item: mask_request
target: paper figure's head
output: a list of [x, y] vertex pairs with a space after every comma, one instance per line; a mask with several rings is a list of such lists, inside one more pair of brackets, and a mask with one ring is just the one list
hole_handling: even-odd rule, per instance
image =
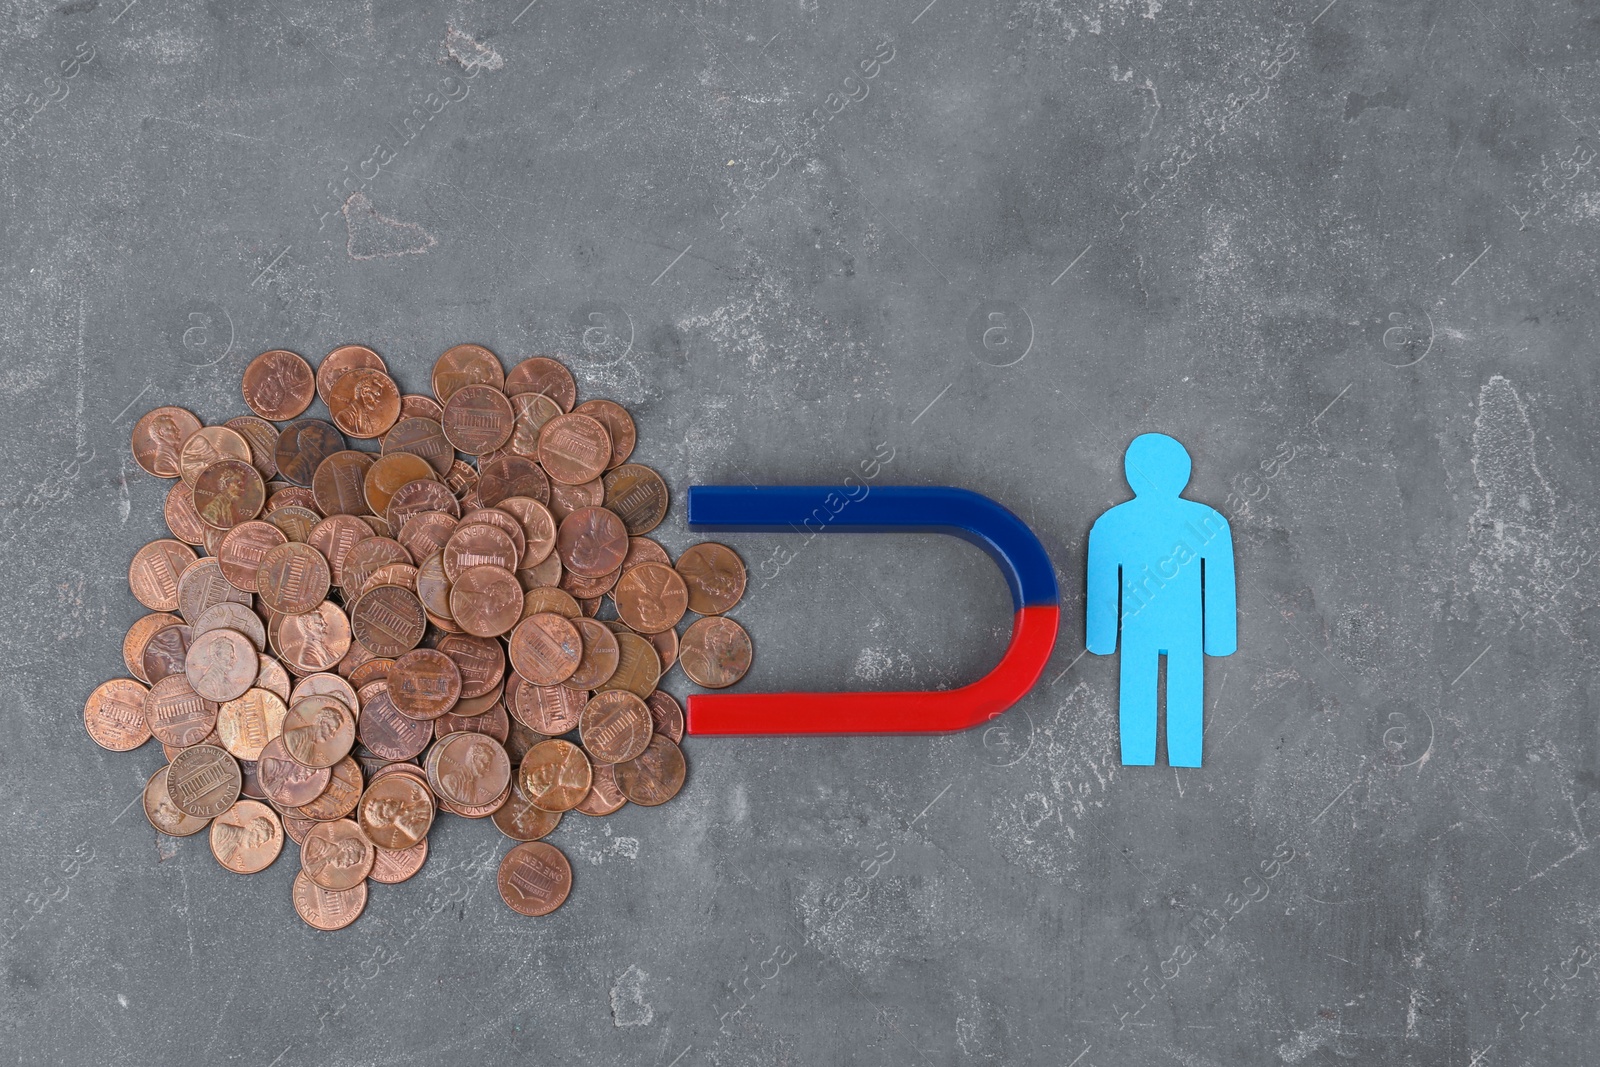
[[1125, 451], [1125, 475], [1136, 496], [1178, 496], [1187, 484], [1191, 470], [1190, 456], [1180, 442], [1169, 436], [1157, 433], [1146, 433], [1135, 438]]

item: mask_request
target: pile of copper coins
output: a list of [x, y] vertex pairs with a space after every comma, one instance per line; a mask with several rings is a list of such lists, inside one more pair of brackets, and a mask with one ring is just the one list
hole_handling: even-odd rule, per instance
[[[129, 677], [101, 684], [84, 706], [87, 734], [105, 749], [129, 752], [155, 737], [169, 760], [147, 780], [142, 804], [158, 832], [183, 837], [208, 829], [211, 852], [228, 872], [255, 874], [276, 861], [286, 835], [301, 846], [291, 897], [298, 915], [318, 931], [344, 928], [364, 911], [369, 884], [407, 880], [426, 862], [429, 831], [440, 813], [491, 821], [513, 842], [497, 872], [500, 896], [517, 913], [544, 916], [565, 902], [573, 877], [567, 857], [545, 839], [568, 811], [605, 817], [629, 802], [653, 807], [673, 798], [685, 781], [682, 707], [657, 684], [676, 663], [692, 683], [715, 689], [735, 684], [751, 665], [751, 639], [726, 613], [745, 592], [745, 566], [729, 547], [700, 542], [673, 559], [648, 533], [666, 518], [670, 494], [656, 470], [631, 462], [636, 428], [625, 407], [604, 398], [578, 403], [574, 377], [557, 359], [530, 357], [507, 372], [491, 350], [469, 343], [448, 349], [432, 368], [432, 396], [403, 394], [376, 351], [353, 344], [334, 349], [315, 370], [293, 351], [266, 351], [246, 367], [241, 390], [250, 414], [208, 427], [183, 407], [160, 406], [141, 417], [132, 434], [133, 457], [148, 474], [173, 481], [163, 511], [172, 536], [143, 546], [128, 567], [131, 593], [151, 613], [133, 623], [122, 646]], [[331, 421], [302, 417], [317, 397]]]

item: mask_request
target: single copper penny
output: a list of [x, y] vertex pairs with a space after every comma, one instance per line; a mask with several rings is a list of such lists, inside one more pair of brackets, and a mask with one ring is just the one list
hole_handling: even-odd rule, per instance
[[[508, 754], [514, 766], [519, 767], [528, 750], [546, 738], [518, 721], [512, 720], [509, 724], [508, 736], [505, 743]], [[516, 796], [520, 794], [514, 778], [513, 792]]]
[[435, 739], [439, 739], [450, 733], [463, 732], [481, 733], [503, 743], [509, 738], [510, 718], [503, 702], [496, 702], [480, 715], [464, 715], [455, 710], [434, 720]]
[[351, 671], [350, 676], [351, 683], [357, 687], [358, 692], [374, 682], [386, 681], [388, 671], [395, 661], [385, 658], [370, 658]]
[[188, 649], [191, 642], [192, 630], [187, 624], [162, 629], [152, 636], [145, 646], [142, 662], [144, 680], [152, 684], [170, 675], [184, 675]]
[[158, 831], [169, 836], [184, 837], [192, 835], [208, 827], [209, 820], [184, 813], [173, 804], [167, 789], [168, 765], [163, 765], [147, 781], [142, 796], [143, 809], [150, 824]]
[[524, 593], [522, 617], [526, 618], [538, 613], [553, 613], [569, 619], [579, 618], [583, 614], [577, 602], [571, 595], [556, 587], [536, 587]]
[[722, 616], [713, 616], [699, 619], [686, 630], [681, 640], [679, 663], [690, 680], [706, 688], [724, 688], [735, 684], [748, 670], [752, 661], [753, 650], [749, 636], [739, 624]]
[[331, 572], [326, 559], [310, 545], [291, 541], [267, 551], [257, 572], [257, 592], [264, 606], [282, 614], [296, 614], [311, 611], [326, 598], [331, 586]]
[[282, 736], [284, 747], [292, 758], [304, 766], [315, 768], [330, 768], [348, 755], [356, 740], [356, 723], [349, 709], [334, 696], [307, 696], [294, 704], [283, 721]]
[[400, 713], [410, 718], [421, 720], [434, 720], [447, 713], [460, 701], [461, 677], [459, 669], [450, 657], [435, 649], [419, 648], [398, 656], [387, 677], [389, 699]]
[[288, 666], [301, 675], [325, 671], [337, 665], [348, 652], [351, 642], [351, 625], [344, 612], [331, 602], [323, 601], [309, 612], [279, 616], [275, 646]]
[[530, 568], [525, 568], [518, 571], [518, 577], [525, 591], [545, 587], [558, 588], [563, 576], [563, 569], [558, 556], [553, 551], [546, 559]]
[[[275, 457], [276, 449], [280, 434], [277, 428], [265, 420], [254, 416], [240, 416], [227, 421], [224, 425], [240, 434], [249, 446], [251, 455], [250, 460], [265, 481], [278, 477], [278, 472]], [[267, 491], [272, 491], [270, 484]]]
[[589, 695], [587, 691], [570, 689], [561, 685], [540, 686], [520, 677], [508, 691], [507, 708], [516, 719], [533, 731], [548, 736], [558, 736], [577, 728], [580, 715]]
[[152, 735], [165, 746], [183, 748], [204, 742], [218, 725], [219, 705], [195, 692], [183, 674], [172, 674], [155, 683], [145, 698], [145, 717]]
[[198, 558], [191, 548], [176, 540], [164, 539], [152, 542], [139, 549], [129, 566], [128, 575], [130, 588], [135, 598], [143, 605], [153, 611], [172, 611], [178, 607], [179, 580], [184, 570]]
[[205, 538], [206, 528], [195, 508], [192, 488], [180, 479], [173, 484], [166, 495], [163, 507], [163, 517], [169, 529], [176, 538], [189, 545], [202, 545]]
[[553, 482], [548, 506], [557, 525], [574, 511], [584, 507], [601, 506], [604, 500], [604, 488], [601, 479], [597, 478], [591, 481], [572, 485]]
[[375, 847], [354, 820], [340, 819], [320, 823], [309, 831], [301, 847], [301, 870], [317, 885], [327, 890], [347, 891], [363, 883], [375, 862]]
[[286, 700], [291, 704], [307, 696], [318, 695], [332, 696], [338, 699], [359, 719], [360, 705], [357, 693], [348, 681], [336, 674], [321, 672], [302, 677], [295, 685], [292, 693]]
[[496, 355], [486, 347], [474, 344], [459, 344], [445, 351], [435, 363], [431, 377], [431, 387], [439, 402], [445, 406], [461, 388], [480, 384], [500, 392], [505, 383], [505, 372]]
[[503, 390], [510, 395], [532, 392], [544, 394], [554, 400], [563, 412], [571, 412], [576, 402], [576, 383], [570, 371], [559, 361], [546, 357], [531, 357], [517, 364], [506, 376]]
[[315, 884], [305, 870], [296, 873], [292, 889], [292, 897], [296, 912], [306, 924], [319, 931], [329, 932], [343, 929], [360, 917], [366, 905], [368, 893], [365, 881], [346, 891], [331, 891]]
[[131, 679], [113, 679], [98, 686], [86, 701], [84, 712], [85, 729], [92, 740], [101, 747], [113, 751], [130, 751], [143, 745], [151, 736], [145, 708], [148, 691], [145, 686]]
[[566, 591], [576, 599], [584, 610], [584, 614], [591, 617], [595, 616], [601, 598], [612, 590], [621, 577], [622, 571], [620, 567], [615, 570], [598, 578], [584, 577], [571, 572], [563, 573], [558, 586]]
[[425, 418], [437, 422], [442, 416], [442, 406], [432, 397], [420, 394], [404, 394], [402, 398], [402, 418]]
[[339, 377], [329, 389], [327, 404], [335, 426], [348, 436], [359, 439], [379, 438], [394, 425], [400, 416], [400, 393], [394, 380], [384, 371], [371, 368], [356, 368]]
[[376, 681], [362, 687], [359, 692], [362, 709], [357, 733], [363, 746], [375, 754], [388, 760], [408, 760], [421, 753], [433, 739], [432, 722], [409, 718], [398, 710], [389, 696], [386, 681]]
[[556, 547], [565, 571], [585, 578], [598, 578], [619, 569], [628, 551], [628, 533], [622, 521], [615, 513], [604, 507], [585, 507], [572, 512], [560, 523]]
[[584, 617], [571, 622], [581, 636], [582, 652], [579, 665], [561, 684], [574, 689], [594, 689], [609, 679], [616, 671], [619, 661], [619, 646], [615, 635], [603, 624], [592, 618]]
[[243, 874], [257, 873], [269, 867], [280, 854], [285, 836], [277, 814], [265, 804], [252, 799], [239, 799], [211, 822], [209, 841], [211, 852], [221, 866], [234, 873]]
[[175, 806], [185, 813], [200, 818], [214, 818], [228, 810], [239, 797], [242, 778], [238, 762], [222, 748], [207, 743], [185, 748], [176, 754], [171, 761], [168, 779], [168, 792]]
[[515, 912], [530, 917], [547, 915], [560, 907], [570, 893], [572, 882], [572, 870], [569, 862], [560, 850], [545, 841], [522, 842], [510, 850], [502, 860], [497, 877], [497, 886], [504, 902]]
[[565, 414], [551, 420], [541, 430], [538, 451], [539, 459], [551, 481], [571, 485], [586, 483], [597, 479], [605, 470], [612, 454], [611, 439], [603, 424], [587, 415]]
[[239, 697], [222, 704], [214, 722], [221, 746], [241, 761], [257, 761], [267, 743], [282, 734], [284, 722], [288, 709], [282, 696], [256, 686]]
[[263, 654], [258, 657], [259, 669], [256, 686], [273, 694], [286, 703], [290, 700], [291, 684], [288, 673], [278, 661], [270, 655]]
[[393, 851], [380, 848], [376, 850], [375, 861], [368, 879], [381, 884], [399, 884], [414, 876], [422, 867], [428, 857], [428, 845], [426, 839], [408, 849]]
[[646, 562], [662, 563], [671, 566], [672, 562], [670, 556], [662, 546], [651, 538], [639, 536], [629, 536], [629, 552], [623, 563], [624, 572]]
[[265, 521], [251, 520], [236, 525], [224, 536], [220, 545], [217, 558], [224, 578], [237, 589], [247, 593], [257, 592], [257, 573], [264, 558], [269, 551], [288, 542], [286, 535], [277, 527]]
[[380, 657], [394, 658], [412, 650], [422, 640], [427, 624], [424, 608], [416, 593], [401, 586], [379, 585], [360, 595], [351, 605], [350, 618], [353, 635], [367, 650]]
[[249, 638], [257, 653], [265, 652], [267, 646], [265, 626], [260, 616], [250, 608], [238, 603], [230, 601], [214, 605], [202, 612], [191, 628], [193, 637], [197, 638], [215, 629], [229, 629], [243, 634]]
[[676, 626], [688, 609], [689, 595], [686, 583], [675, 569], [665, 563], [647, 562], [625, 571], [613, 591], [619, 617], [633, 629], [646, 634], [669, 630]]
[[595, 688], [602, 690], [623, 690], [643, 699], [655, 690], [663, 669], [654, 647], [645, 637], [625, 629], [613, 629], [619, 651], [617, 668], [609, 679]]
[[279, 480], [274, 480], [267, 485], [269, 493], [262, 517], [266, 518], [279, 509], [290, 507], [298, 507], [316, 511], [315, 494], [308, 486], [295, 485]]
[[494, 824], [504, 835], [515, 841], [536, 841], [546, 836], [558, 826], [563, 813], [547, 811], [534, 806], [525, 799], [517, 788], [513, 788], [512, 792], [505, 803], [492, 816]]
[[342, 377], [354, 370], [368, 369], [387, 372], [386, 364], [376, 352], [368, 347], [355, 344], [336, 347], [321, 361], [316, 372], [316, 388], [319, 397], [328, 405], [333, 388]]
[[582, 749], [568, 741], [554, 738], [534, 745], [524, 757], [519, 769], [518, 783], [524, 797], [535, 806], [551, 811], [565, 811], [575, 807], [587, 793], [592, 783], [592, 769], [589, 759]]
[[281, 431], [274, 458], [281, 477], [300, 486], [310, 486], [316, 471], [326, 458], [347, 448], [344, 437], [333, 425], [319, 419], [303, 419], [290, 424]]
[[301, 543], [306, 541], [310, 532], [321, 519], [320, 514], [312, 508], [303, 506], [287, 506], [264, 513], [263, 519], [281, 531], [290, 542]]
[[160, 631], [183, 624], [180, 618], [168, 613], [153, 613], [139, 618], [128, 630], [123, 643], [123, 657], [125, 665], [135, 678], [146, 684], [150, 682], [143, 665], [144, 653], [151, 639]]
[[512, 769], [503, 745], [492, 737], [477, 732], [458, 732], [446, 736], [431, 750], [428, 764], [429, 780], [437, 795], [453, 804], [469, 807], [477, 807], [490, 803], [510, 784]]
[[302, 843], [306, 835], [316, 824], [315, 820], [305, 819], [279, 814], [287, 837], [298, 845]]
[[384, 515], [395, 492], [411, 481], [434, 477], [434, 469], [425, 458], [406, 452], [392, 452], [379, 458], [367, 468], [363, 485], [365, 501], [369, 509], [377, 515]]
[[215, 530], [229, 530], [261, 513], [261, 508], [267, 501], [266, 483], [262, 483], [261, 473], [242, 459], [220, 459], [197, 475], [193, 486], [195, 513], [201, 516], [199, 520]]
[[587, 703], [580, 717], [579, 730], [584, 747], [598, 762], [614, 764], [635, 758], [643, 752], [653, 734], [652, 718], [646, 703], [633, 693], [622, 690], [611, 690], [596, 693]]
[[375, 779], [367, 788], [358, 804], [357, 815], [358, 824], [369, 840], [378, 847], [394, 851], [412, 848], [424, 840], [434, 819], [434, 803], [427, 784], [421, 776], [408, 773], [394, 773]]
[[449, 598], [451, 616], [463, 631], [479, 637], [496, 637], [510, 632], [522, 617], [523, 593], [516, 576], [511, 570], [488, 565], [470, 567], [460, 572], [452, 586]]
[[465, 385], [454, 392], [444, 406], [442, 426], [446, 438], [457, 451], [471, 455], [480, 456], [499, 448], [509, 439], [515, 420], [509, 400], [499, 390], [487, 385]]
[[455, 459], [455, 450], [445, 435], [441, 422], [434, 418], [414, 417], [402, 417], [381, 440], [382, 455], [409, 454], [423, 459], [435, 475], [442, 477], [448, 472]]
[[257, 651], [248, 638], [238, 632], [220, 629], [195, 637], [189, 647], [185, 662], [185, 673], [188, 683], [198, 695], [206, 700], [220, 703], [243, 695], [255, 681], [259, 664]]
[[522, 620], [511, 633], [509, 647], [511, 663], [518, 675], [536, 685], [549, 686], [566, 682], [578, 668], [584, 656], [584, 645], [574, 622], [554, 614], [539, 614]]
[[[471, 496], [475, 496], [479, 475], [472, 465], [458, 459], [453, 462], [450, 470], [444, 478], [444, 483], [458, 499], [464, 502]], [[463, 506], [474, 507], [479, 506], [474, 503]]]
[[297, 816], [320, 822], [324, 822], [345, 817], [355, 811], [363, 788], [361, 765], [351, 756], [346, 756], [330, 768], [330, 778], [328, 786], [314, 799], [292, 810]]
[[541, 502], [548, 501], [550, 490], [549, 480], [535, 459], [513, 454], [503, 453], [481, 464], [478, 488], [480, 502], [486, 507], [495, 507], [509, 497], [523, 497]]
[[261, 800], [267, 800], [266, 795], [260, 786], [257, 763], [252, 760], [240, 760], [241, 778], [241, 796], [248, 799]]
[[670, 498], [665, 482], [655, 470], [640, 464], [625, 464], [606, 473], [602, 481], [604, 488], [604, 505], [615, 512], [622, 520], [631, 536], [640, 536], [656, 528], [664, 519], [669, 508]]
[[434, 554], [440, 552], [458, 525], [458, 520], [446, 512], [438, 511], [425, 511], [410, 516], [398, 532], [397, 539], [407, 550], [414, 560], [424, 561]]
[[590, 791], [575, 810], [587, 815], [599, 817], [611, 814], [623, 807], [627, 802], [617, 783], [614, 766], [606, 763], [595, 763], [594, 768], [593, 780]]
[[746, 572], [741, 559], [730, 547], [714, 542], [703, 542], [692, 546], [681, 554], [675, 567], [683, 578], [689, 593], [689, 610], [704, 615], [720, 615], [731, 609], [741, 598], [746, 586]]
[[680, 748], [676, 743], [660, 735], [652, 737], [645, 751], [633, 760], [616, 765], [615, 774], [619, 788], [627, 799], [643, 806], [657, 806], [669, 800], [681, 790], [686, 776], [686, 765]]
[[471, 699], [483, 696], [498, 687], [505, 677], [506, 655], [500, 641], [463, 634], [447, 634], [434, 643], [435, 647], [455, 661], [462, 675], [462, 699]]
[[451, 584], [443, 569], [442, 551], [425, 559], [419, 567], [416, 577], [416, 591], [419, 599], [428, 613], [429, 619], [437, 628], [450, 632], [461, 632], [451, 616], [448, 599], [451, 588]]
[[311, 529], [306, 538], [306, 543], [320, 552], [328, 564], [332, 584], [345, 586], [345, 564], [356, 545], [375, 536], [372, 527], [365, 518], [347, 514], [336, 514], [322, 520]]
[[408, 518], [424, 512], [435, 511], [443, 512], [453, 518], [458, 518], [461, 513], [460, 503], [454, 492], [445, 484], [432, 479], [420, 479], [403, 485], [391, 498], [386, 517], [392, 527], [402, 530]]
[[269, 741], [263, 748], [257, 764], [257, 776], [262, 790], [273, 803], [285, 808], [296, 808], [315, 799], [327, 788], [331, 779], [331, 771], [328, 767], [316, 768], [307, 767], [292, 758], [281, 735]]
[[371, 513], [364, 490], [365, 480], [369, 471], [378, 460], [372, 453], [347, 449], [329, 455], [319, 464], [312, 478], [311, 487], [317, 509], [324, 515], [363, 515]]
[[183, 447], [189, 438], [202, 428], [201, 420], [183, 408], [167, 406], [154, 409], [140, 418], [132, 431], [132, 453], [137, 464], [148, 473], [161, 478], [178, 478], [181, 473], [181, 456]]
[[626, 408], [616, 402], [606, 399], [593, 399], [576, 406], [573, 410], [576, 414], [586, 415], [597, 420], [606, 428], [612, 443], [612, 449], [607, 468], [614, 468], [626, 462], [635, 447], [637, 438], [635, 425]]
[[355, 590], [364, 587], [373, 573], [390, 564], [401, 563], [409, 565], [414, 562], [402, 544], [390, 538], [377, 536], [359, 541], [347, 554], [344, 562], [341, 587], [348, 596]]
[[674, 697], [659, 688], [645, 700], [652, 716], [654, 733], [666, 737], [676, 743], [681, 743], [684, 731], [684, 715], [681, 707]]
[[249, 465], [251, 455], [248, 443], [237, 431], [221, 426], [204, 427], [192, 434], [184, 444], [180, 456], [180, 476], [193, 488], [200, 473], [207, 467], [226, 459], [239, 460]]
[[233, 586], [223, 574], [219, 559], [215, 557], [203, 557], [187, 567], [179, 578], [178, 589], [178, 613], [192, 625], [207, 610], [221, 603], [232, 602], [248, 606], [252, 604], [251, 595]]
[[551, 513], [545, 504], [534, 498], [511, 496], [500, 500], [494, 507], [512, 516], [522, 527], [524, 547], [520, 566], [526, 568], [534, 566], [549, 556], [556, 546], [557, 526]]
[[272, 350], [255, 357], [243, 372], [242, 391], [245, 402], [261, 418], [276, 422], [285, 422], [302, 414], [315, 396], [315, 379], [309, 364], [296, 353], [285, 350]]
[[491, 566], [514, 572], [518, 563], [515, 541], [503, 530], [487, 523], [472, 523], [459, 525], [445, 545], [442, 562], [446, 576], [453, 584], [464, 570], [479, 566]]

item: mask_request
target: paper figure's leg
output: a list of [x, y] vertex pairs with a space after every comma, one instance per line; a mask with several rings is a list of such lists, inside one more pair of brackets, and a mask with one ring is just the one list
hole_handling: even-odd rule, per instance
[[1158, 654], [1154, 648], [1125, 641], [1120, 656], [1119, 718], [1121, 757], [1123, 765], [1154, 765], [1156, 751]]
[[1166, 730], [1168, 761], [1172, 767], [1201, 767], [1202, 760], [1204, 692], [1203, 687], [1203, 658], [1200, 646], [1197, 642], [1192, 648], [1168, 650], [1166, 684]]

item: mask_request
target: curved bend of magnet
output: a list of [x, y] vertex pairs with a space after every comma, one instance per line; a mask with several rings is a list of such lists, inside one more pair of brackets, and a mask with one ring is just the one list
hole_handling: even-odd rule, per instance
[[875, 486], [857, 500], [851, 497], [861, 489], [838, 486], [693, 486], [688, 489], [688, 527], [695, 531], [772, 532], [936, 532], [956, 536], [985, 550], [999, 567], [1010, 589], [1015, 612], [1011, 641], [999, 663], [984, 677], [958, 689], [884, 692], [705, 693], [688, 696], [685, 730], [692, 734], [765, 734], [935, 733], [962, 730], [992, 720], [1022, 697], [1037, 681], [1054, 647], [1061, 611], [1054, 571], [1045, 549], [1027, 525], [1005, 507], [978, 493], [954, 487]]

